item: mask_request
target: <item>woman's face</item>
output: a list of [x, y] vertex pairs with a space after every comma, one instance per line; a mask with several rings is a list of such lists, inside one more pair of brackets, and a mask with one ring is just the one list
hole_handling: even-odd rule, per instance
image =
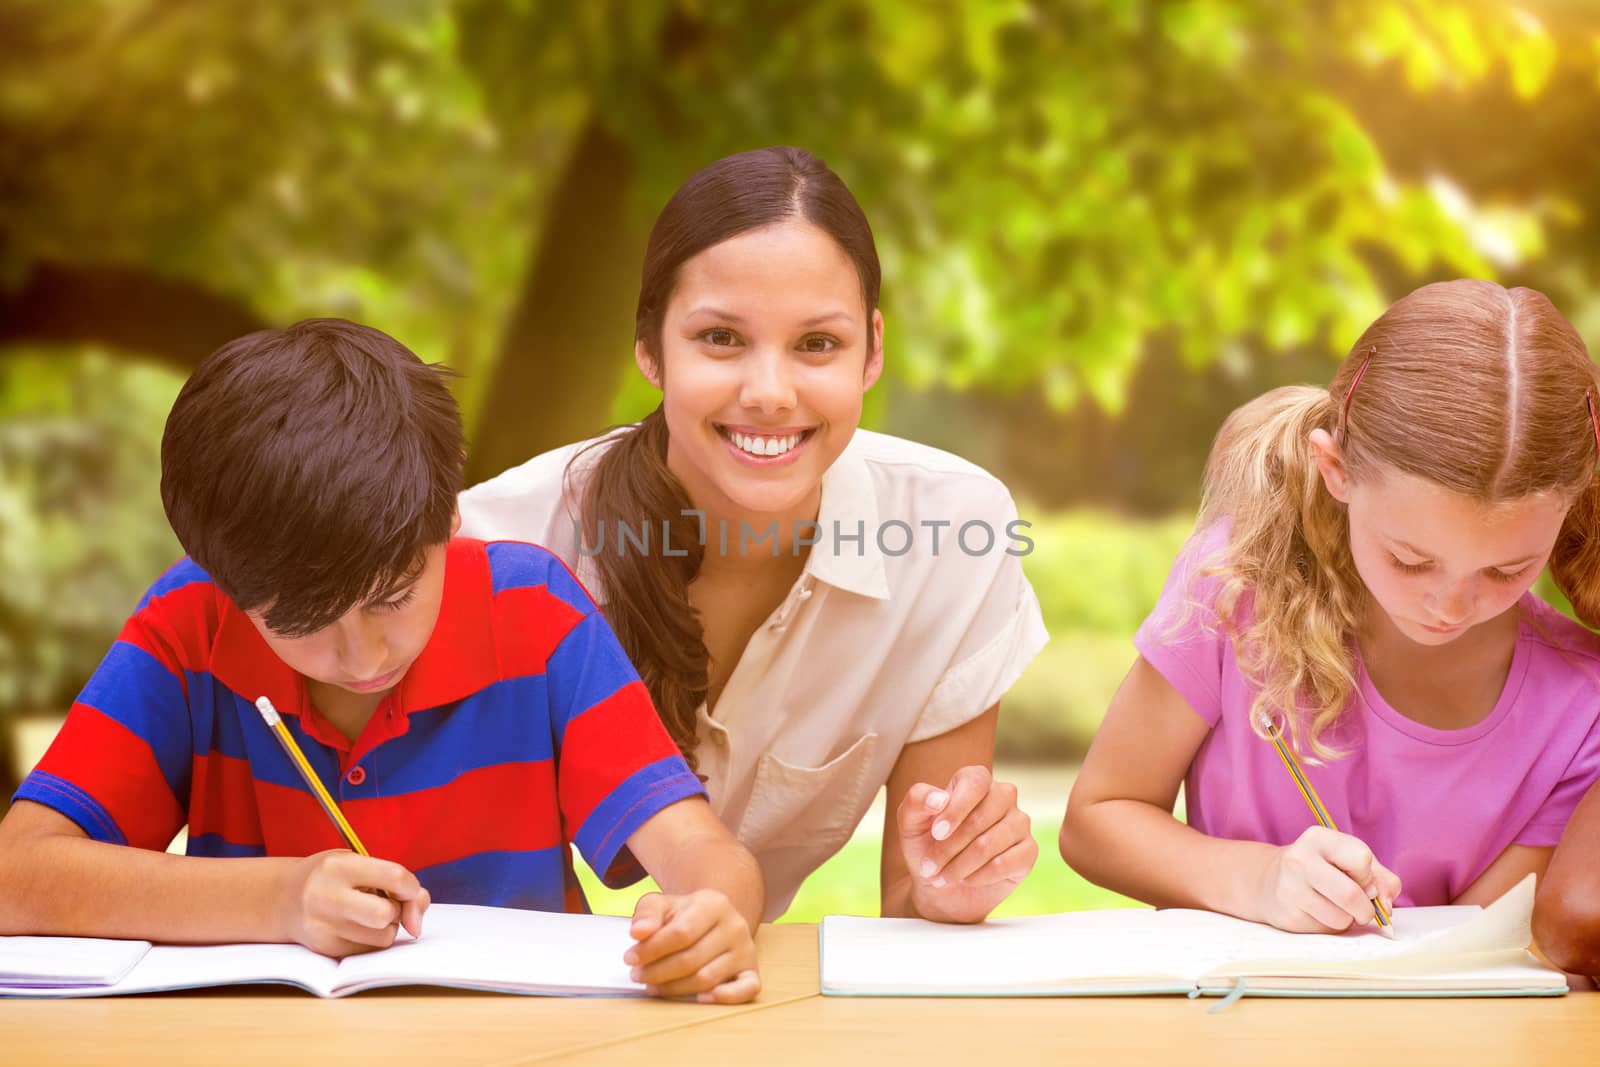
[[743, 233], [703, 251], [682, 263], [663, 318], [659, 367], [641, 342], [635, 356], [646, 377], [664, 393], [663, 406], [670, 437], [668, 463], [696, 505], [715, 517], [769, 516], [789, 520], [814, 518], [823, 474], [845, 448], [859, 423], [864, 392], [876, 382], [882, 367], [882, 317], [875, 309], [865, 309], [858, 272], [846, 253], [828, 234], [802, 219], [792, 219]]

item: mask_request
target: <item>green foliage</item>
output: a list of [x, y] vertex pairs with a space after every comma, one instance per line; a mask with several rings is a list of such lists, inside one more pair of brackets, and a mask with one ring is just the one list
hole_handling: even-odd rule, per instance
[[1002, 699], [995, 757], [1014, 762], [1061, 762], [1082, 759], [1101, 723], [1115, 691], [1132, 664], [1136, 653], [1128, 634], [1118, 635], [1055, 631], [1050, 642]]
[[[10, 60], [0, 72], [0, 169], [9, 179], [0, 211], [0, 277], [15, 279], [38, 257], [127, 262], [229, 291], [276, 318], [339, 311], [383, 325], [426, 354], [476, 372], [486, 368], [573, 132], [597, 118], [631, 153], [632, 211], [646, 221], [685, 174], [721, 153], [766, 143], [803, 143], [834, 163], [867, 207], [881, 242], [899, 373], [915, 384], [1038, 386], [1060, 407], [1085, 394], [1114, 411], [1148, 337], [1175, 328], [1196, 365], [1248, 337], [1273, 346], [1346, 343], [1391, 294], [1381, 269], [1390, 260], [1417, 272], [1491, 275], [1535, 249], [1561, 206], [1534, 195], [1483, 205], [1392, 169], [1352, 99], [1399, 71], [1414, 94], [1496, 89], [1520, 101], [1541, 97], [1562, 65], [1593, 70], [1593, 23], [1563, 11], [1557, 32], [1526, 10], [1465, 0], [1344, 0], [1334, 4], [1136, 3], [1118, 0], [1052, 6], [1004, 0], [948, 5], [901, 0], [729, 5], [690, 0], [600, 0], [590, 3], [407, 0], [402, 3], [217, 5], [10, 0], [0, 10]], [[584, 269], [581, 248], [556, 251]]]
[[423, 355], [471, 370], [492, 341], [529, 237], [523, 221], [526, 200], [541, 188], [549, 171], [508, 159], [558, 145], [571, 119], [530, 111], [515, 131], [497, 128], [485, 113], [476, 82], [459, 62], [452, 5], [425, 0], [340, 6], [309, 2], [207, 5], [101, 0], [72, 4], [11, 0], [0, 9], [0, 32], [11, 46], [0, 72], [0, 169], [8, 192], [0, 201], [0, 284], [14, 283], [35, 259], [132, 264], [241, 298], [274, 322], [321, 314], [344, 314], [389, 329]]
[[1034, 551], [1022, 559], [1025, 572], [1043, 608], [1047, 626], [1054, 632], [1085, 632], [1130, 637], [1156, 601], [1173, 560], [1192, 527], [1192, 516], [1175, 516], [1160, 520], [1141, 520], [1094, 510], [1073, 510], [1036, 514], [1024, 504], [1018, 514], [1034, 523], [1027, 533], [1036, 542]]
[[997, 746], [998, 758], [1016, 761], [1060, 761], [1082, 757], [1135, 654], [1130, 639], [1158, 597], [1169, 569], [1193, 522], [1187, 515], [1152, 521], [1085, 509], [1041, 514], [1023, 506], [1019, 514], [1033, 522], [1034, 553], [1024, 558], [1024, 568], [1040, 602], [1052, 640], [1003, 699]]
[[0, 361], [0, 575], [0, 712], [65, 709], [149, 583], [182, 554], [164, 521], [159, 494], [159, 433], [180, 382], [169, 372], [115, 363], [92, 351], [73, 358], [22, 356]]

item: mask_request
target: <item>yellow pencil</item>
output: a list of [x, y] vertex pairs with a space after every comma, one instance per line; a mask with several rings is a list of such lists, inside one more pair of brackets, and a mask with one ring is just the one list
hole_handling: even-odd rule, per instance
[[[1264, 725], [1282, 761], [1317, 821], [1327, 829], [1338, 832], [1337, 828], [1297, 759], [1285, 741], [1276, 723], [1264, 720]], [[1371, 901], [1378, 924], [1382, 933], [1391, 938], [1395, 937], [1391, 916], [1378, 897], [1374, 896]]]
[[349, 847], [361, 856], [371, 855], [317, 776], [269, 698], [263, 695], [257, 699], [256, 706], [267, 725], [307, 785], [344, 838]]

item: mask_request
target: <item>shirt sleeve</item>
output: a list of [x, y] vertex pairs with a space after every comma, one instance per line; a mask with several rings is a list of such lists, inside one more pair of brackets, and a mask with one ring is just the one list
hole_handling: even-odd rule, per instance
[[1140, 655], [1183, 696], [1187, 703], [1208, 725], [1215, 726], [1222, 714], [1222, 669], [1231, 643], [1219, 622], [1214, 602], [1221, 581], [1197, 574], [1226, 542], [1226, 531], [1216, 526], [1193, 536], [1175, 559], [1157, 604], [1138, 629], [1133, 640]]
[[551, 724], [556, 736], [557, 790], [564, 826], [589, 865], [609, 887], [618, 888], [639, 880], [645, 874], [625, 846], [627, 839], [654, 815], [675, 802], [706, 794], [703, 786], [685, 762], [660, 719], [646, 689], [606, 621], [575, 577], [552, 557], [550, 592], [579, 612], [577, 620], [557, 644], [546, 665]]
[[37, 767], [25, 779], [13, 798], [49, 806], [74, 822], [93, 840], [164, 851], [185, 823], [192, 762], [192, 738], [185, 673], [203, 666], [207, 618], [215, 616], [215, 588], [186, 560], [156, 584], [131, 617], [73, 705], [63, 726]]
[[[929, 700], [907, 740], [911, 743], [942, 735], [974, 719], [1000, 700], [1049, 640], [1038, 600], [1022, 569], [1020, 558], [1029, 548], [1025, 527], [1016, 526], [1017, 510], [1004, 486], [997, 482], [992, 484], [996, 497], [981, 519], [995, 529], [997, 541], [993, 550], [975, 557], [967, 556], [958, 539], [948, 534], [942, 549], [954, 565], [933, 579], [950, 587], [976, 591], [976, 598], [957, 608], [969, 619], [950, 663], [933, 688]], [[956, 567], [967, 573], [953, 573]]]
[[564, 446], [536, 456], [460, 493], [457, 500], [461, 518], [460, 535], [486, 541], [511, 540], [541, 545], [567, 561], [574, 560], [580, 532], [578, 528], [579, 500], [589, 472], [610, 445], [604, 438]]
[[1600, 778], [1600, 717], [1597, 717], [1556, 785], [1515, 839], [1514, 844], [1532, 847], [1552, 847], [1556, 845], [1578, 804]]

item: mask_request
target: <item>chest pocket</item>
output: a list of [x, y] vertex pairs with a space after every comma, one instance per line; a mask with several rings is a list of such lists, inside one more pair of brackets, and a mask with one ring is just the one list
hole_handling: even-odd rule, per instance
[[738, 825], [737, 836], [753, 853], [800, 846], [832, 855], [850, 836], [880, 783], [870, 774], [879, 736], [869, 732], [821, 767], [794, 766], [769, 753], [759, 760], [749, 804]]

